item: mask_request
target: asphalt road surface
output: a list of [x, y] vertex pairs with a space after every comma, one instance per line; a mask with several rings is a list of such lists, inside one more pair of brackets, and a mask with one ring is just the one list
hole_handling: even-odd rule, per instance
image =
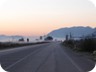
[[70, 49], [62, 46], [61, 47], [60, 42], [52, 42], [54, 43], [49, 43], [37, 45], [28, 46], [11, 49], [5, 50], [0, 51], [0, 63], [1, 63], [3, 68], [8, 71], [11, 72], [89, 72], [87, 71], [93, 69], [93, 68], [95, 65], [93, 61], [89, 59], [84, 56], [78, 54], [74, 52]]

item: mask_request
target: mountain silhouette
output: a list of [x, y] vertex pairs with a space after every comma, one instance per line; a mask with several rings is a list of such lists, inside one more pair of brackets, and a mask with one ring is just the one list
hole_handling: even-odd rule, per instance
[[72, 36], [75, 37], [79, 37], [86, 36], [93, 33], [96, 34], [96, 28], [87, 27], [79, 26], [77, 27], [71, 27], [67, 28], [69, 27], [64, 28], [56, 29], [58, 30], [54, 30], [51, 32], [47, 34], [50, 36], [61, 38], [64, 38], [65, 36], [70, 34], [70, 32]]

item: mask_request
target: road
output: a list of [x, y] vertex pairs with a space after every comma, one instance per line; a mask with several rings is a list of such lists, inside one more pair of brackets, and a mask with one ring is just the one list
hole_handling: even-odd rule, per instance
[[11, 72], [87, 72], [87, 71], [92, 69], [95, 65], [94, 66], [94, 62], [87, 58], [74, 52], [70, 49], [62, 46], [61, 47], [60, 42], [52, 42], [54, 43], [49, 43], [37, 45], [28, 46], [17, 48], [5, 50], [0, 51], [0, 63], [1, 63], [3, 68], [8, 71]]

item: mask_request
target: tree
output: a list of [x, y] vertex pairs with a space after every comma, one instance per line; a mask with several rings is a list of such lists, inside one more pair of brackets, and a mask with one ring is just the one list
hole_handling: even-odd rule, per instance
[[44, 37], [40, 36], [40, 40], [42, 40], [42, 38]]
[[44, 39], [47, 40], [53, 40], [53, 37], [52, 36], [48, 36]]
[[68, 35], [66, 35], [66, 41], [68, 41]]
[[20, 41], [18, 42], [24, 42], [24, 38], [22, 38], [18, 40]]
[[27, 42], [29, 42], [29, 38], [27, 38]]

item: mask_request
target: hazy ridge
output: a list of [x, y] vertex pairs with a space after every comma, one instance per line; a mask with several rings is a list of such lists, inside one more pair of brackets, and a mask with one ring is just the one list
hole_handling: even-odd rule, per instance
[[91, 34], [95, 34], [96, 36], [96, 28], [87, 27], [79, 26], [77, 27], [68, 27], [62, 28], [55, 30], [54, 30], [47, 34], [50, 36], [62, 38], [65, 37], [65, 36], [70, 34], [71, 32], [72, 36], [77, 37], [86, 36]]

